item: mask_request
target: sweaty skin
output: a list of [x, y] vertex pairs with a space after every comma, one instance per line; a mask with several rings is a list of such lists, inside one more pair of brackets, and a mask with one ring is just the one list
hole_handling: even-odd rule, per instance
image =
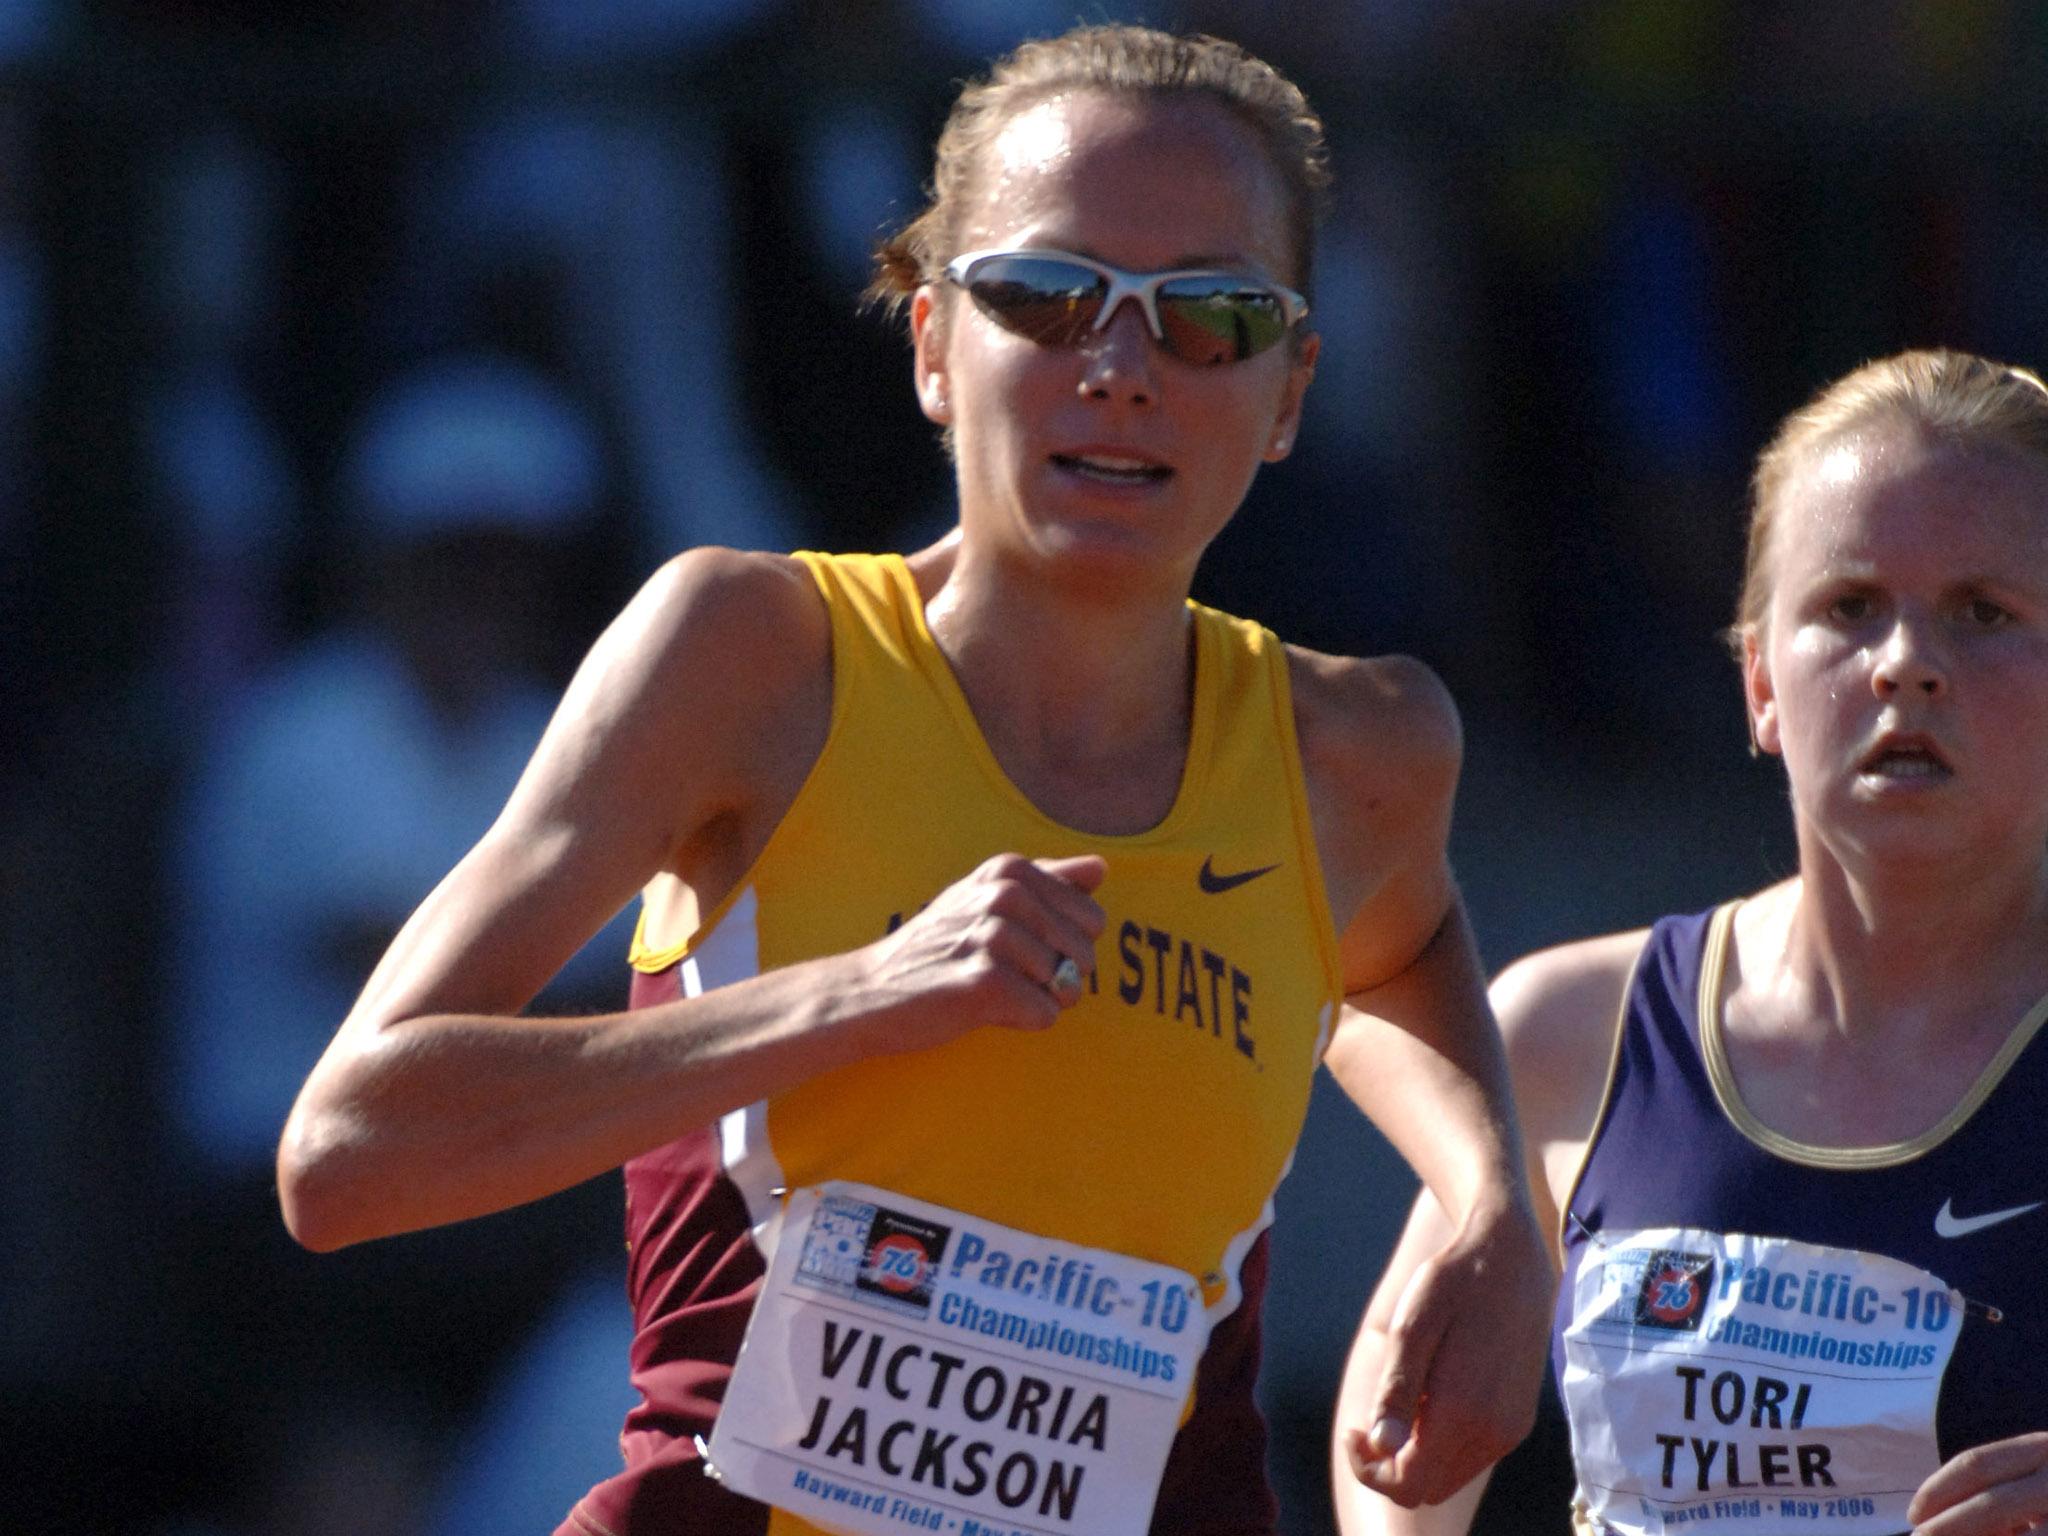
[[[482, 1214], [560, 1190], [746, 1105], [851, 1061], [932, 1046], [972, 1028], [1057, 1029], [1062, 1009], [1048, 985], [1061, 956], [1090, 957], [1101, 929], [1101, 860], [991, 859], [876, 943], [638, 1011], [567, 1020], [519, 1016], [550, 975], [637, 890], [658, 915], [710, 911], [757, 856], [822, 748], [831, 715], [830, 625], [803, 569], [783, 557], [708, 549], [683, 554], [658, 571], [588, 655], [501, 818], [404, 926], [300, 1095], [278, 1150], [279, 1195], [293, 1235], [323, 1249]], [[959, 534], [912, 559], [931, 629], [1004, 773], [1048, 816], [1091, 833], [1147, 829], [1170, 807], [1188, 751], [1190, 683], [1188, 593], [1198, 558], [1235, 511], [1257, 467], [1291, 449], [1318, 345], [1307, 335], [1230, 366], [1195, 369], [1155, 347], [1134, 305], [1076, 350], [1044, 348], [993, 325], [950, 287], [923, 288], [911, 303], [916, 388], [927, 416], [953, 430], [960, 494]], [[1421, 1476], [1462, 1481], [1527, 1428], [1520, 1386], [1542, 1369], [1543, 1312], [1503, 1277], [1541, 1273], [1543, 1246], [1518, 1174], [1520, 1154], [1501, 1056], [1444, 848], [1461, 746], [1455, 710], [1434, 675], [1407, 658], [1363, 660], [1289, 651], [1295, 723], [1349, 998], [1329, 1045], [1329, 1066], [1454, 1215], [1458, 1239], [1422, 1283], [1378, 1415], [1411, 1419], [1424, 1393], [1472, 1430], [1425, 1456]], [[1291, 276], [1282, 202], [1248, 129], [1211, 102], [1074, 93], [1021, 112], [998, 137], [999, 186], [967, 221], [968, 246], [1056, 245], [1141, 271], [1201, 263]], [[1137, 457], [1166, 471], [1140, 480], [1090, 473], [1089, 460]]]
[[[2048, 463], [2009, 449], [1948, 442], [1889, 417], [1827, 441], [1781, 489], [1767, 614], [1743, 634], [1744, 680], [1754, 741], [1787, 762], [1800, 854], [1799, 875], [1746, 900], [1736, 914], [1722, 1027], [1741, 1099], [1766, 1127], [1816, 1146], [1873, 1147], [1907, 1141], [1943, 1121], [2048, 985]], [[1511, 965], [1492, 986], [1529, 1153], [1528, 1179], [1540, 1217], [1553, 1233], [1599, 1112], [1618, 1010], [1645, 935], [1640, 929], [1549, 949]], [[1419, 1199], [1351, 1350], [1340, 1403], [1332, 1473], [1342, 1531], [1464, 1533], [1485, 1489], [1482, 1476], [1420, 1510], [1379, 1497], [1359, 1433], [1385, 1353], [1404, 1327], [1405, 1296], [1453, 1231], [1427, 1190]], [[1921, 1487], [1910, 1509], [1917, 1529], [1943, 1536], [2001, 1536], [2048, 1520], [2048, 1434], [2026, 1434], [1957, 1454]], [[1426, 1404], [1414, 1442], [1443, 1433]]]

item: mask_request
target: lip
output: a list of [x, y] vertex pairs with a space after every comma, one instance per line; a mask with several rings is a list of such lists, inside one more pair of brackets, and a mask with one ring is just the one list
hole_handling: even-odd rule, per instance
[[1048, 462], [1060, 473], [1106, 489], [1147, 490], [1165, 484], [1175, 476], [1175, 467], [1161, 455], [1130, 445], [1092, 442], [1061, 447], [1048, 454]]
[[[1955, 765], [1933, 737], [1922, 732], [1888, 731], [1880, 734], [1856, 762], [1856, 773], [1861, 778], [1906, 786], [1947, 781], [1955, 775]], [[1929, 762], [1935, 771], [1920, 777], [1895, 775], [1884, 771], [1885, 760], [1898, 755], [1917, 757]]]

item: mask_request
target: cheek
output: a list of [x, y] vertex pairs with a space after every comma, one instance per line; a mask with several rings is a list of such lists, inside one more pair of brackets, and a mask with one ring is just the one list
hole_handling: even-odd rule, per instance
[[1869, 696], [1868, 687], [1860, 687], [1858, 652], [1796, 636], [1773, 656], [1771, 675], [1777, 728], [1789, 755], [1808, 744], [1829, 745], [1860, 730], [1858, 711], [1862, 699]]
[[1987, 742], [2021, 756], [2048, 762], [2048, 657], [2030, 656], [2022, 665], [1998, 668], [1974, 689], [1969, 705], [1976, 713], [1979, 729]]
[[1013, 422], [1032, 419], [1036, 410], [1049, 406], [1074, 387], [1070, 370], [1061, 370], [1056, 353], [1003, 339], [965, 338], [953, 350], [954, 362], [948, 382], [955, 413], [955, 428], [964, 436], [991, 438], [1010, 435]]
[[1286, 382], [1284, 373], [1276, 377], [1250, 373], [1249, 364], [1237, 364], [1229, 371], [1215, 370], [1215, 376], [1198, 378], [1197, 385], [1204, 386], [1197, 411], [1202, 418], [1202, 441], [1219, 455], [1234, 456], [1248, 450], [1263, 452], [1281, 410]]

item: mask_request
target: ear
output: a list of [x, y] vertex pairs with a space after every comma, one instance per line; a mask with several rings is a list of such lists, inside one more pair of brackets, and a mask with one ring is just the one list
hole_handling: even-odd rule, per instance
[[928, 284], [918, 288], [910, 300], [910, 321], [913, 344], [915, 386], [920, 408], [929, 420], [941, 426], [951, 426], [952, 416], [945, 353], [945, 329], [937, 312], [939, 300], [932, 286]]
[[1750, 624], [1744, 627], [1742, 634], [1742, 669], [1751, 740], [1755, 751], [1777, 755], [1782, 753], [1782, 738], [1774, 685], [1762, 644], [1758, 626]]
[[1278, 412], [1263, 455], [1265, 462], [1278, 462], [1289, 456], [1298, 437], [1303, 399], [1314, 374], [1320, 343], [1319, 334], [1310, 332], [1291, 345], [1293, 353]]

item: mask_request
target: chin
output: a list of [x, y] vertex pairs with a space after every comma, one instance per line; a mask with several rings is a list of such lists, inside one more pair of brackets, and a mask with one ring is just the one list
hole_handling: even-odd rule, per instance
[[1865, 816], [1850, 821], [1836, 845], [1845, 852], [1853, 850], [1856, 861], [1877, 872], [1894, 875], [1923, 874], [1949, 881], [1973, 878], [1998, 861], [2014, 855], [2010, 833], [1989, 833], [1983, 828], [1925, 816]]
[[1043, 526], [1037, 543], [1044, 553], [1064, 563], [1072, 563], [1121, 580], [1153, 579], [1184, 574], [1190, 579], [1202, 550], [1188, 548], [1186, 538], [1168, 536], [1163, 530], [1135, 525], [1126, 519], [1068, 518]]

